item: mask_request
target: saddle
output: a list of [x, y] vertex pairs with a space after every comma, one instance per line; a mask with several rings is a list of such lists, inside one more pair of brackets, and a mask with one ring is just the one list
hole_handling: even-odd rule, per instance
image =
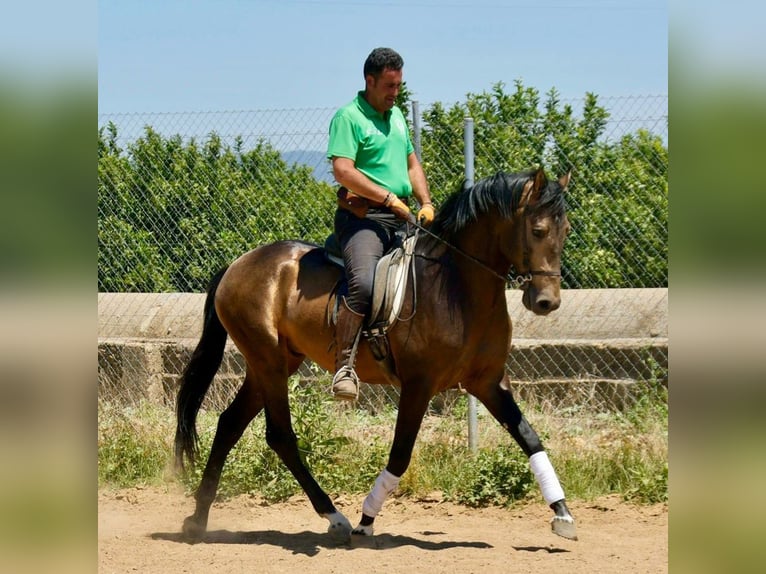
[[[379, 261], [376, 267], [374, 277], [371, 310], [363, 325], [362, 334], [369, 341], [374, 357], [378, 360], [384, 360], [388, 355], [388, 347], [387, 332], [390, 326], [398, 320], [404, 299], [405, 290], [412, 265], [416, 236], [403, 237], [403, 234], [397, 234], [397, 239], [392, 247]], [[331, 234], [325, 241], [324, 252], [326, 259], [344, 270], [345, 268], [339, 244], [335, 235]], [[337, 312], [341, 297], [337, 296], [333, 316], [337, 318]]]

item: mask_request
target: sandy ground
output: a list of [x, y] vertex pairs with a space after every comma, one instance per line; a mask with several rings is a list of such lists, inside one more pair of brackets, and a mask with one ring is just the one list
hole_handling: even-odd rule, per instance
[[[437, 494], [424, 500], [390, 498], [376, 520], [376, 534], [369, 538], [353, 537], [351, 543], [337, 544], [325, 533], [327, 522], [315, 513], [303, 495], [280, 504], [267, 504], [252, 496], [242, 496], [212, 505], [207, 535], [200, 544], [186, 544], [179, 533], [183, 519], [193, 511], [193, 498], [164, 488], [134, 488], [98, 491], [98, 571], [103, 574], [137, 572], [156, 573], [301, 572], [308, 574], [364, 572], [492, 573], [496, 572], [543, 573], [646, 573], [667, 572], [667, 544], [668, 515], [667, 505], [635, 506], [614, 495], [589, 502], [575, 501], [568, 503], [578, 523], [578, 542], [554, 536], [548, 522], [552, 514], [542, 501], [509, 509], [494, 508], [472, 509], [441, 501]], [[358, 522], [363, 496], [338, 498], [335, 503], [354, 525]]]

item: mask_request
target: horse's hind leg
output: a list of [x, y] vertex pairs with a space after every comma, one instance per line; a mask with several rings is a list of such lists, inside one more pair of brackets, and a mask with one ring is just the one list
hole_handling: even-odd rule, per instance
[[337, 510], [329, 497], [319, 485], [301, 459], [299, 455], [297, 444], [297, 439], [292, 427], [288, 400], [287, 385], [283, 383], [276, 385], [271, 385], [265, 412], [266, 420], [266, 436], [267, 442], [291, 472], [309, 498], [316, 512], [329, 521], [328, 532], [334, 537], [344, 541], [350, 539], [351, 525], [347, 518]]
[[551, 522], [554, 533], [566, 538], [577, 540], [576, 527], [572, 516], [566, 504], [564, 492], [539, 437], [523, 415], [513, 396], [507, 375], [504, 375], [499, 383], [479, 389], [469, 389], [488, 409], [499, 422], [513, 437], [530, 460], [530, 466], [541, 489], [544, 498], [554, 512], [554, 516]]
[[248, 369], [244, 383], [228, 408], [220, 415], [215, 436], [204, 472], [199, 486], [195, 495], [196, 505], [194, 514], [186, 518], [183, 525], [183, 533], [189, 541], [200, 541], [206, 530], [210, 507], [215, 498], [221, 475], [228, 454], [241, 437], [247, 426], [263, 408], [263, 399], [253, 383], [251, 375]]

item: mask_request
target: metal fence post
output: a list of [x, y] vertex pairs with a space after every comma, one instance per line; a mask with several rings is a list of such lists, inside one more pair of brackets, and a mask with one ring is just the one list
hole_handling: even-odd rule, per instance
[[[466, 186], [472, 186], [474, 183], [474, 120], [470, 117], [464, 117], [464, 156], [465, 164], [464, 173]], [[468, 401], [468, 441], [471, 452], [476, 453], [478, 448], [478, 436], [477, 405], [476, 398], [469, 394]]]
[[422, 163], [421, 125], [420, 120], [419, 102], [413, 100], [412, 105], [413, 129], [413, 143], [417, 157]]

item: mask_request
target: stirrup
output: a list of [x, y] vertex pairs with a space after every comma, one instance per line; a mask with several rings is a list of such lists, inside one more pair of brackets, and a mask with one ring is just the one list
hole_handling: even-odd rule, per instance
[[352, 367], [345, 365], [338, 369], [333, 378], [332, 390], [335, 399], [352, 401], [357, 399], [359, 386], [359, 378]]

